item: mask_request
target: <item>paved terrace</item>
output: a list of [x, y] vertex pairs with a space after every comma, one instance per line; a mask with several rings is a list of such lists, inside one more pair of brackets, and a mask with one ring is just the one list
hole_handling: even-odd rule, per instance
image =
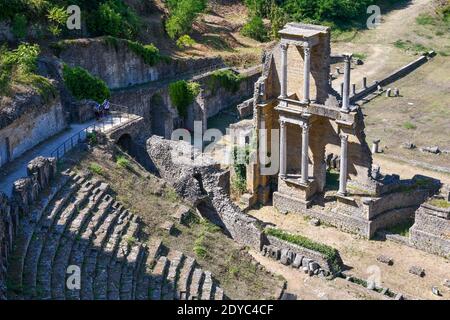
[[[95, 124], [95, 130], [102, 132], [107, 132], [113, 128], [119, 127], [140, 117], [132, 115], [128, 118], [123, 115], [119, 116], [109, 116], [104, 122], [93, 120], [80, 124], [71, 124], [67, 130], [44, 141], [18, 158], [13, 160], [8, 164], [0, 168], [0, 192], [4, 192], [7, 196], [11, 196], [13, 183], [19, 179], [27, 176], [27, 166], [30, 161], [39, 156], [49, 157], [57, 155], [53, 152], [67, 141], [66, 147], [66, 151], [69, 151], [72, 147], [71, 138], [73, 137], [74, 147], [78, 142], [78, 132], [83, 140], [86, 136], [86, 132], [92, 132]], [[61, 148], [59, 156], [62, 156], [64, 148]]]

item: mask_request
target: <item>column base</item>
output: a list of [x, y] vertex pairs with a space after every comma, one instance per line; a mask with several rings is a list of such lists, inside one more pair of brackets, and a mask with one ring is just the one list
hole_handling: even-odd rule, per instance
[[301, 103], [306, 104], [310, 104], [311, 100], [309, 99], [303, 99], [301, 102]]

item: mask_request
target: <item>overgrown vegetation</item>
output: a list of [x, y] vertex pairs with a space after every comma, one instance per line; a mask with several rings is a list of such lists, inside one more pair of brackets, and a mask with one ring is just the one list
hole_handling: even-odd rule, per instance
[[233, 169], [235, 174], [231, 182], [232, 193], [239, 196], [243, 194], [247, 189], [247, 182], [246, 167], [249, 163], [250, 147], [242, 148], [235, 147], [233, 150]]
[[12, 21], [16, 35], [25, 36], [27, 28], [27, 21], [32, 21], [37, 25], [47, 29], [53, 36], [59, 36], [66, 31], [66, 21], [69, 16], [65, 8], [71, 5], [78, 5], [82, 13], [82, 19], [87, 27], [89, 34], [96, 36], [109, 35], [121, 37], [129, 39], [135, 39], [141, 25], [141, 20], [134, 10], [123, 0], [15, 0], [0, 0], [0, 20]]
[[208, 85], [211, 90], [214, 91], [221, 87], [225, 89], [230, 92], [235, 93], [239, 90], [243, 77], [229, 69], [226, 70], [220, 70], [216, 71], [211, 74], [210, 79]]
[[200, 93], [200, 85], [195, 82], [190, 82], [183, 80], [179, 80], [181, 81], [174, 82], [169, 85], [169, 95], [172, 102], [176, 107], [178, 112], [181, 117], [187, 117], [187, 110], [190, 104], [194, 101], [196, 96]]
[[249, 18], [248, 22], [244, 25], [241, 31], [241, 34], [247, 37], [249, 37], [258, 41], [263, 42], [267, 40], [268, 38], [268, 30], [267, 30], [261, 17], [256, 15], [254, 16]]
[[403, 127], [408, 130], [414, 130], [418, 127], [417, 126], [410, 122], [405, 122], [404, 124], [403, 122]]
[[195, 40], [190, 37], [189, 35], [184, 35], [180, 37], [177, 39], [176, 44], [179, 49], [183, 49], [194, 46], [196, 44]]
[[0, 47], [0, 95], [7, 96], [12, 95], [14, 86], [19, 85], [27, 85], [33, 87], [46, 101], [57, 94], [56, 90], [50, 80], [40, 75], [36, 74], [37, 66], [37, 59], [40, 53], [40, 48], [37, 44], [31, 45], [32, 44], [23, 43], [13, 50], [8, 50], [6, 46]]
[[99, 78], [92, 75], [86, 70], [80, 67], [76, 67], [72, 68], [67, 65], [64, 65], [63, 70], [63, 74], [64, 80], [68, 88], [75, 98], [79, 100], [86, 99], [91, 99], [101, 104], [106, 98], [107, 100], [110, 96], [110, 91], [105, 82]]
[[333, 269], [336, 273], [341, 271], [341, 260], [338, 251], [336, 249], [324, 244], [318, 243], [310, 239], [300, 235], [293, 235], [278, 229], [273, 228], [269, 228], [265, 230], [266, 234], [277, 238], [300, 246], [307, 249], [311, 250], [316, 251], [324, 255], [325, 257], [330, 263]]
[[103, 169], [99, 164], [92, 162], [94, 163], [90, 163], [89, 168], [89, 170], [93, 173], [100, 175], [102, 175], [103, 171]]
[[116, 164], [121, 167], [124, 168], [128, 168], [130, 167], [130, 163], [128, 159], [123, 156], [118, 156], [116, 159]]
[[400, 39], [394, 42], [394, 46], [405, 51], [417, 54], [420, 53], [425, 53], [431, 50], [431, 49], [424, 46], [422, 44], [414, 43], [409, 40], [402, 40]]
[[408, 237], [410, 228], [413, 226], [414, 222], [414, 220], [412, 219], [408, 219], [408, 220], [399, 224], [393, 226], [387, 229], [387, 231], [391, 233], [400, 235], [406, 237]]
[[207, 0], [167, 0], [166, 4], [167, 4], [169, 11], [169, 17], [166, 22], [166, 30], [168, 34], [172, 39], [176, 39], [183, 35], [190, 33], [192, 29], [192, 25], [198, 15], [206, 9], [207, 4]]

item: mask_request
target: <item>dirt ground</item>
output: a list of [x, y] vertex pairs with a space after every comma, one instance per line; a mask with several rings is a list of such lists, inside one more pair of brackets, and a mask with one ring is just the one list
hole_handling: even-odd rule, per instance
[[[266, 222], [274, 224], [279, 228], [295, 234], [300, 234], [318, 242], [324, 243], [338, 249], [345, 265], [349, 268], [347, 273], [366, 280], [370, 276], [378, 276], [381, 286], [389, 288], [395, 292], [404, 294], [415, 299], [450, 299], [450, 289], [443, 286], [444, 279], [450, 279], [450, 260], [437, 256], [413, 248], [388, 241], [379, 241], [362, 239], [361, 237], [343, 232], [335, 228], [323, 225], [318, 227], [311, 226], [304, 218], [297, 214], [290, 213], [286, 215], [279, 213], [275, 208], [268, 206], [257, 210], [251, 210], [250, 214]], [[331, 299], [346, 299], [350, 296], [356, 299], [381, 298], [366, 290], [360, 291], [343, 279], [338, 279], [331, 282], [323, 279], [316, 283], [316, 279], [305, 281], [305, 276], [298, 274], [299, 272], [290, 268], [282, 268], [282, 264], [272, 265], [269, 259], [264, 264], [268, 269], [272, 266], [276, 271], [278, 267], [280, 274], [288, 280], [288, 291], [299, 292], [299, 298], [318, 298], [318, 294], [325, 294]], [[425, 269], [426, 276], [421, 278], [408, 272], [409, 268], [414, 265], [419, 266]], [[388, 266], [375, 260], [380, 254], [392, 257], [394, 261], [393, 266]], [[441, 297], [433, 295], [431, 289], [435, 285], [442, 293]]]

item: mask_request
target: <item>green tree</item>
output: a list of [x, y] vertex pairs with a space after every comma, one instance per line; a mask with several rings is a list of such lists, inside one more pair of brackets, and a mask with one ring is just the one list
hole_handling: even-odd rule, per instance
[[242, 35], [249, 37], [258, 41], [262, 42], [267, 40], [267, 30], [261, 17], [257, 16], [252, 16], [249, 20], [244, 26], [241, 31]]
[[110, 97], [110, 91], [104, 81], [97, 77], [92, 76], [88, 71], [80, 67], [76, 67], [72, 68], [64, 64], [63, 73], [63, 77], [66, 84], [70, 91], [76, 99], [80, 100], [85, 99], [91, 99], [96, 101], [99, 103], [103, 102], [103, 100]]
[[175, 39], [181, 36], [190, 32], [192, 28], [192, 24], [195, 20], [199, 13], [203, 12], [206, 8], [207, 2], [206, 0], [169, 0], [167, 3], [170, 12], [168, 20], [166, 22], [166, 30], [169, 36], [173, 39]]

